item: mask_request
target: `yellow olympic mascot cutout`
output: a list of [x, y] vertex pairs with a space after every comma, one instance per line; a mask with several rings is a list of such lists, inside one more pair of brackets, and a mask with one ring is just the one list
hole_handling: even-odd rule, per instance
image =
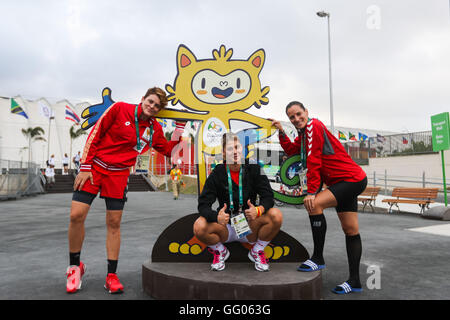
[[[223, 44], [218, 50], [213, 50], [211, 59], [199, 60], [185, 45], [179, 45], [177, 53], [177, 75], [173, 85], [167, 84], [165, 88], [169, 94], [168, 99], [174, 105], [181, 103], [188, 111], [181, 111], [168, 108], [158, 112], [157, 117], [171, 119], [181, 119], [202, 122], [196, 137], [196, 162], [198, 166], [198, 192], [201, 193], [207, 177], [207, 157], [222, 156], [221, 140], [224, 133], [230, 131], [234, 131], [233, 126], [239, 127], [238, 121], [248, 123], [257, 129], [251, 131], [250, 138], [246, 132], [242, 141], [247, 150], [251, 149], [247, 144], [263, 141], [276, 132], [269, 120], [244, 112], [254, 106], [258, 108], [268, 104], [269, 100], [266, 96], [269, 92], [269, 86], [261, 87], [259, 76], [265, 61], [265, 51], [260, 49], [251, 54], [249, 58], [244, 60], [237, 60], [231, 59], [233, 52], [232, 48], [227, 50]], [[180, 258], [189, 259], [203, 254], [206, 245], [193, 236], [190, 228], [184, 236], [185, 226], [192, 226], [193, 221], [187, 221], [183, 219], [194, 219], [196, 215], [182, 218], [166, 229], [160, 237], [154, 247], [152, 257], [153, 261], [167, 259], [175, 261]], [[280, 231], [277, 240], [265, 248], [266, 256], [273, 260], [291, 259], [295, 256], [307, 255], [306, 251], [295, 239]], [[167, 256], [167, 245], [170, 253], [175, 254]], [[187, 240], [176, 241], [177, 238]], [[252, 247], [243, 245], [248, 249]], [[175, 255], [181, 253], [182, 257]]]
[[166, 84], [166, 90], [169, 94], [168, 98], [172, 105], [181, 104], [190, 111], [183, 111], [167, 108], [158, 113], [157, 118], [180, 119], [202, 122], [196, 138], [196, 162], [198, 166], [198, 192], [201, 193], [207, 176], [207, 164], [206, 157], [211, 156], [218, 156], [222, 155], [221, 144], [221, 136], [228, 131], [233, 131], [233, 121], [242, 121], [253, 125], [258, 131], [257, 138], [253, 142], [262, 141], [276, 132], [269, 120], [244, 112], [253, 106], [258, 108], [269, 103], [269, 99], [265, 96], [269, 93], [269, 87], [262, 87], [259, 79], [259, 75], [263, 67], [265, 59], [265, 53], [263, 49], [256, 50], [247, 60], [232, 60], [233, 49], [226, 50], [225, 46], [221, 45], [219, 50], [212, 50], [213, 58], [200, 60], [184, 45], [179, 45], [177, 53], [177, 75], [173, 85]]
[[[201, 125], [196, 137], [196, 162], [198, 166], [198, 192], [201, 193], [207, 176], [206, 156], [222, 156], [221, 138], [225, 132], [232, 131], [240, 135], [243, 131], [237, 132], [233, 131], [233, 125], [239, 127], [235, 121], [246, 122], [255, 129], [243, 133], [240, 138], [247, 152], [247, 158], [251, 155], [252, 146], [247, 145], [265, 140], [276, 132], [269, 120], [246, 113], [245, 110], [254, 106], [258, 108], [268, 104], [269, 100], [266, 96], [269, 92], [269, 87], [261, 87], [259, 76], [265, 61], [265, 53], [263, 49], [256, 50], [247, 60], [231, 60], [233, 50], [222, 45], [219, 50], [212, 50], [213, 59], [198, 60], [186, 46], [179, 45], [177, 55], [177, 75], [173, 85], [166, 84], [166, 89], [169, 94], [168, 98], [172, 105], [181, 104], [189, 111], [183, 111], [167, 108], [157, 113], [157, 118], [176, 119], [195, 121], [201, 121]], [[192, 214], [175, 221], [158, 238], [154, 246], [152, 254], [152, 261], [196, 261], [200, 258], [209, 261], [209, 257], [205, 252], [206, 245], [192, 235], [192, 226], [198, 215]], [[300, 259], [305, 260], [309, 257], [306, 249], [296, 240], [280, 230], [279, 234], [265, 250], [266, 256], [270, 259], [280, 261], [289, 261], [289, 259]], [[112, 90], [105, 87], [102, 92], [103, 102], [87, 107], [81, 114], [85, 120], [81, 127], [86, 131], [95, 124], [106, 109], [114, 103], [111, 96]], [[247, 252], [233, 251], [237, 258], [247, 259]], [[249, 250], [248, 245], [243, 246]]]

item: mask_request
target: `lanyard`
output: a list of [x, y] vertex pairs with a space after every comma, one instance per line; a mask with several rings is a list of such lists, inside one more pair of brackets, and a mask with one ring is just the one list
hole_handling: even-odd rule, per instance
[[306, 169], [306, 158], [307, 160], [306, 151], [306, 143], [307, 141], [306, 136], [306, 132], [303, 132], [302, 137], [301, 147], [300, 154], [302, 166], [302, 170]]
[[[301, 143], [300, 154], [302, 166], [302, 170], [305, 170], [307, 167], [307, 159], [306, 146], [307, 140], [306, 133], [306, 129], [303, 129], [302, 132], [300, 130], [299, 134], [301, 134]], [[308, 117], [308, 122], [309, 124], [310, 120]]]
[[[234, 205], [232, 192], [232, 183], [231, 174], [228, 165], [227, 166], [228, 184], [230, 204], [230, 210], [232, 214], [234, 210]], [[243, 204], [242, 177], [242, 166], [240, 167], [239, 176], [239, 212], [241, 211]]]
[[[135, 110], [135, 123], [136, 131], [137, 145], [137, 149], [139, 153], [139, 151], [141, 146], [139, 130], [138, 117], [138, 105], [136, 105]], [[150, 127], [149, 142], [149, 148], [153, 147], [152, 146], [153, 127], [153, 122]]]

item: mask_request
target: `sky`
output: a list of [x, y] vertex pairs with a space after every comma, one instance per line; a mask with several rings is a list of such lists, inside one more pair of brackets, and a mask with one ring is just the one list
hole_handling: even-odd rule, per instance
[[137, 103], [149, 87], [173, 84], [176, 76], [176, 55], [178, 46], [183, 43], [200, 59], [211, 59], [213, 50], [223, 45], [234, 50], [232, 59], [248, 59], [252, 53], [261, 48], [265, 50], [266, 58], [260, 77], [262, 86], [270, 86], [269, 103], [258, 109], [253, 107], [247, 112], [263, 117], [270, 117], [286, 121], [285, 106], [292, 100], [299, 100], [308, 108], [310, 116], [318, 118], [328, 125], [330, 121], [329, 67], [327, 19], [318, 17], [315, 13], [322, 10], [330, 13], [332, 91], [335, 126], [361, 128], [399, 132], [414, 132], [431, 130], [430, 115], [450, 111], [450, 0], [370, 0], [303, 0], [226, 0], [177, 0], [155, 1], [133, 0], [0, 0], [0, 96], [11, 97], [18, 95], [31, 99], [45, 97], [54, 101], [65, 98], [74, 103], [85, 101], [101, 103], [101, 90], [107, 86], [111, 88], [113, 100]]

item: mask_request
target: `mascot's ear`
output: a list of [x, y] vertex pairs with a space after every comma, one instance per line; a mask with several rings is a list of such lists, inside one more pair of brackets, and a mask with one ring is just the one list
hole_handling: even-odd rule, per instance
[[185, 46], [181, 44], [178, 49], [177, 56], [177, 62], [178, 70], [180, 70], [189, 66], [196, 62], [197, 60], [194, 54]]
[[249, 61], [253, 67], [257, 68], [259, 72], [261, 70], [264, 64], [265, 58], [265, 52], [263, 49], [259, 49], [252, 54], [247, 61]]

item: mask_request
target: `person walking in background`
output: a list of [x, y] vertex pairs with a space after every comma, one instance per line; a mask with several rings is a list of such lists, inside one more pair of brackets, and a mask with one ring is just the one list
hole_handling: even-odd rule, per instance
[[179, 196], [181, 183], [181, 179], [182, 173], [179, 167], [178, 163], [177, 162], [170, 172], [170, 175], [172, 187], [173, 192], [174, 200], [177, 200]]
[[68, 173], [69, 158], [67, 154], [68, 153], [65, 153], [63, 159], [62, 157], [63, 173], [65, 175], [69, 174]]
[[52, 187], [55, 183], [55, 175], [54, 168], [50, 165], [48, 164], [46, 169], [45, 172], [46, 179], [47, 183], [47, 188], [48, 188]]
[[73, 158], [73, 162], [75, 166], [76, 172], [78, 173], [80, 166], [80, 162], [81, 158], [80, 151], [78, 151], [78, 152]]
[[48, 163], [53, 169], [55, 166], [55, 156], [53, 153], [48, 161]]

